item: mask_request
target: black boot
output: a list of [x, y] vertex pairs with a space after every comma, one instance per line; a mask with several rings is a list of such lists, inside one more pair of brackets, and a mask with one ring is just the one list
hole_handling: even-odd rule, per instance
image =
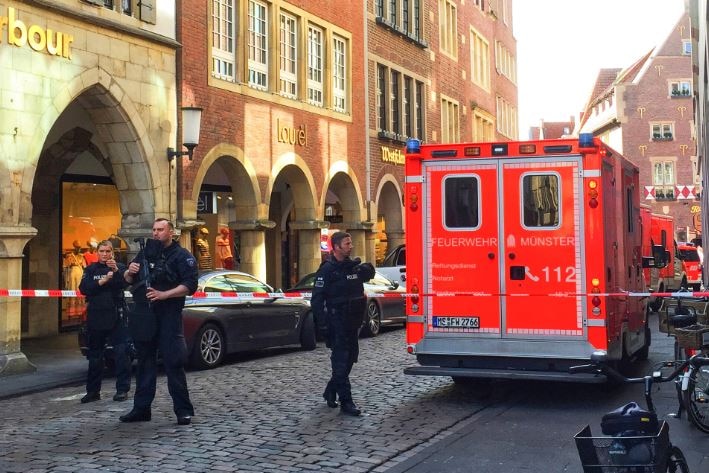
[[100, 392], [88, 392], [86, 395], [81, 398], [80, 402], [83, 403], [88, 403], [100, 400], [101, 399], [100, 394]]
[[350, 401], [341, 401], [341, 406], [340, 408], [342, 413], [353, 416], [360, 416], [361, 412], [359, 408], [355, 405], [353, 401], [349, 400]]
[[338, 403], [336, 399], [336, 393], [335, 391], [327, 388], [323, 394], [323, 397], [327, 403], [328, 407], [333, 408], [334, 408], [338, 407]]
[[144, 410], [133, 408], [129, 413], [119, 417], [119, 421], [127, 423], [138, 422], [151, 421], [151, 410]]

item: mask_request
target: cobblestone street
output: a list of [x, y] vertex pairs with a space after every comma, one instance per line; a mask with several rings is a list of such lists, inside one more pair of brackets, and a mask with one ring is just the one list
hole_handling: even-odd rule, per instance
[[445, 436], [447, 430], [478, 412], [484, 405], [455, 387], [449, 378], [403, 376], [403, 367], [416, 363], [414, 358], [404, 352], [404, 330], [395, 329], [372, 339], [362, 339], [360, 359], [351, 378], [355, 400], [363, 410], [363, 417], [349, 418], [326, 406], [321, 395], [329, 374], [329, 351], [322, 345], [312, 352], [289, 349], [238, 358], [215, 370], [188, 372], [188, 381], [196, 412], [191, 426], [177, 427], [164, 376], [160, 376], [151, 423], [120, 424], [117, 417], [131, 408], [133, 402], [119, 403], [112, 401], [113, 380], [103, 382], [103, 400], [85, 405], [79, 403], [84, 387], [62, 388], [0, 402], [3, 419], [0, 429], [0, 472], [80, 471], [161, 472], [249, 471], [270, 472], [322, 471], [382, 471], [411, 454], [414, 448], [431, 439]]

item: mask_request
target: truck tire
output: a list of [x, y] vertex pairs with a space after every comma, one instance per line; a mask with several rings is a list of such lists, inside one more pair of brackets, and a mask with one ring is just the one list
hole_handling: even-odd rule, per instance
[[651, 332], [650, 328], [646, 324], [645, 331], [645, 342], [642, 348], [636, 352], [636, 359], [640, 361], [646, 361], [649, 357], [649, 351], [651, 343]]

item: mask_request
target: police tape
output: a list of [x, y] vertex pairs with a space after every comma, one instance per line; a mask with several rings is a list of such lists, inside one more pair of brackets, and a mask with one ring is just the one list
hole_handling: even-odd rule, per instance
[[[709, 291], [652, 292], [634, 292], [626, 291], [607, 293], [582, 293], [564, 292], [542, 293], [497, 293], [480, 291], [421, 293], [392, 292], [388, 293], [374, 293], [365, 291], [366, 296], [372, 298], [452, 297], [542, 297], [565, 298], [590, 297], [646, 297], [669, 298], [709, 298]], [[198, 299], [258, 300], [263, 299], [308, 299], [312, 296], [310, 292], [276, 292], [272, 293], [260, 292], [208, 292], [198, 291], [187, 298]], [[0, 289], [0, 297], [35, 298], [57, 298], [61, 297], [72, 298], [86, 297], [77, 290], [46, 290], [24, 289]], [[129, 291], [125, 291], [125, 297], [133, 297]]]

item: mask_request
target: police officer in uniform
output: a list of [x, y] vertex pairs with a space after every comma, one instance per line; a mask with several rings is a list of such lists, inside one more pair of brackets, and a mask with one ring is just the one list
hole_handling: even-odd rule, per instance
[[114, 401], [126, 401], [131, 379], [128, 335], [123, 316], [124, 297], [123, 290], [126, 285], [123, 275], [126, 267], [115, 262], [112, 244], [105, 240], [98, 243], [98, 261], [89, 265], [84, 271], [79, 287], [80, 292], [86, 297], [88, 305], [87, 312], [88, 357], [89, 365], [86, 386], [86, 394], [81, 400], [81, 404], [99, 400], [104, 362], [104, 350], [107, 340], [113, 343], [116, 377], [116, 393], [113, 398]]
[[359, 352], [358, 343], [359, 330], [363, 322], [366, 305], [363, 283], [374, 277], [374, 267], [368, 263], [360, 263], [359, 259], [349, 259], [353, 247], [350, 234], [343, 232], [335, 232], [331, 238], [331, 256], [321, 266], [316, 274], [311, 301], [311, 305], [318, 324], [327, 326], [327, 346], [331, 348], [331, 377], [323, 394], [328, 406], [333, 408], [338, 406], [337, 400], [338, 396], [342, 413], [358, 417], [361, 412], [353, 401], [349, 377], [353, 364], [357, 361]]
[[[134, 405], [132, 411], [120, 417], [120, 422], [138, 422], [151, 420], [151, 406], [156, 390], [157, 364], [157, 349], [161, 353], [168, 384], [168, 389], [173, 401], [173, 407], [179, 425], [189, 425], [195, 412], [189, 396], [184, 366], [188, 355], [183, 332], [182, 312], [186, 296], [194, 293], [197, 287], [198, 274], [196, 261], [193, 255], [173, 240], [175, 226], [167, 219], [157, 218], [152, 227], [153, 238], [129, 265], [124, 278], [135, 287], [142, 285], [142, 290], [134, 292], [134, 298], [141, 297], [148, 300], [150, 315], [154, 316], [153, 325], [139, 325], [140, 329], [136, 331], [131, 327], [131, 332], [134, 336], [138, 359]], [[146, 260], [150, 271], [141, 271], [141, 266]], [[133, 317], [147, 316], [145, 314], [131, 314], [131, 325]], [[149, 250], [157, 245], [157, 250]]]

